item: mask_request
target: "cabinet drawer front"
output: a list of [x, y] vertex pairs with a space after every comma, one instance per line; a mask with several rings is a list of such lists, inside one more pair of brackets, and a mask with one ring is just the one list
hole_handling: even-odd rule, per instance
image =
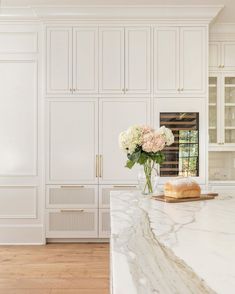
[[66, 209], [62, 210], [52, 209], [46, 211], [46, 237], [57, 238], [92, 238], [98, 236], [98, 209]]
[[69, 208], [73, 207], [82, 208], [94, 208], [98, 207], [98, 198], [97, 187], [93, 186], [50, 186], [48, 187], [47, 188], [47, 208]]
[[131, 190], [136, 190], [139, 188], [135, 185], [115, 185], [113, 186], [104, 186], [100, 188], [99, 201], [99, 207], [102, 208], [108, 208], [110, 205], [110, 192], [116, 190], [114, 191]]
[[110, 236], [111, 229], [110, 228], [110, 213], [109, 209], [102, 209], [100, 210], [99, 211], [99, 238], [109, 238]]

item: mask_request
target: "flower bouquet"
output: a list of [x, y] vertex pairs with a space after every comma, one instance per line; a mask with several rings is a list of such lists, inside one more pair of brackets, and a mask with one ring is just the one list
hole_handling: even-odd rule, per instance
[[126, 152], [128, 160], [127, 159], [126, 166], [127, 168], [131, 169], [136, 163], [143, 166], [145, 178], [144, 184], [142, 187], [142, 194], [153, 194], [153, 179], [152, 181], [153, 170], [156, 170], [155, 164], [161, 165], [164, 161], [165, 157], [162, 151], [165, 147], [165, 146], [169, 146], [174, 143], [174, 136], [171, 130], [163, 126], [157, 130], [155, 130], [148, 126], [131, 126], [125, 132], [120, 133], [119, 138], [119, 142], [120, 148]]

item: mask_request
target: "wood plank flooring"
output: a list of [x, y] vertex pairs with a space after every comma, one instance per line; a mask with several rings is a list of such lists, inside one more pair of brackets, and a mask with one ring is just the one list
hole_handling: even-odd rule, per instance
[[49, 244], [44, 246], [0, 246], [0, 294], [109, 294], [109, 244]]

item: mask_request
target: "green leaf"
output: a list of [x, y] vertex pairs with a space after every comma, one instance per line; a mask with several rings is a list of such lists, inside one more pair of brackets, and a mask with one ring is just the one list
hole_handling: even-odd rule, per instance
[[141, 165], [145, 164], [148, 158], [148, 155], [146, 153], [142, 152], [140, 155], [139, 160], [138, 158], [138, 163]]
[[137, 150], [139, 151], [134, 151], [133, 153], [128, 156], [128, 158], [129, 160], [134, 162], [135, 163], [138, 161], [141, 154], [141, 150]]
[[135, 162], [134, 162], [130, 160], [129, 159], [126, 163], [126, 166], [124, 166], [130, 169], [135, 165]]

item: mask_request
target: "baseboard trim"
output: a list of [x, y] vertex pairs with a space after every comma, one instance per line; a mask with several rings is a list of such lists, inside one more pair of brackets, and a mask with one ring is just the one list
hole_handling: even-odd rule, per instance
[[109, 243], [109, 239], [107, 238], [47, 238], [46, 241], [46, 243], [78, 243]]
[[46, 241], [44, 235], [44, 230], [43, 225], [36, 225], [28, 226], [24, 225], [22, 226], [18, 225], [14, 226], [13, 225], [9, 226], [0, 226], [0, 245], [44, 245]]

